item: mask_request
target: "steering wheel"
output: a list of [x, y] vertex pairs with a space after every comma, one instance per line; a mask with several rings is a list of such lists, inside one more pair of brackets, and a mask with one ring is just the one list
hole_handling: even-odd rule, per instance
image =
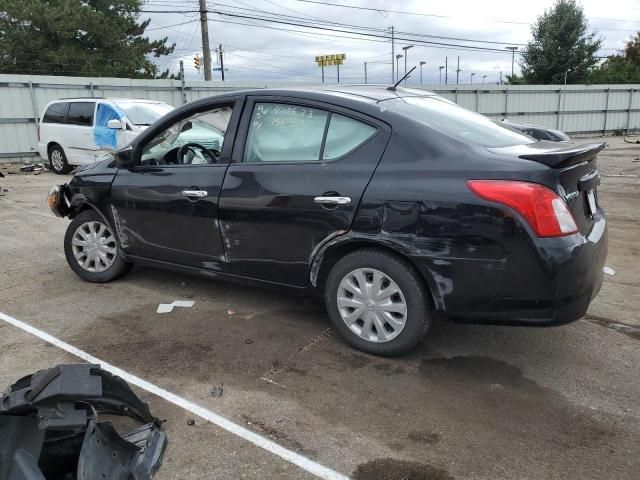
[[194, 155], [196, 155], [198, 149], [206, 157], [207, 157], [209, 161], [208, 163], [217, 163], [217, 159], [215, 154], [211, 151], [205, 147], [199, 144], [195, 143], [186, 143], [179, 148], [176, 155], [176, 159], [179, 164], [191, 164], [193, 157], [192, 155], [190, 162], [185, 162], [185, 155], [189, 150]]

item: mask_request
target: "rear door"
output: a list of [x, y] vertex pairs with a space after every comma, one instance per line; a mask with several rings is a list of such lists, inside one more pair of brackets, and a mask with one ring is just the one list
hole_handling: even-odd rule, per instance
[[71, 163], [85, 163], [92, 160], [97, 149], [93, 137], [93, 126], [95, 114], [96, 101], [78, 101], [76, 102], [70, 102], [67, 114], [67, 120], [64, 133], [65, 152]]
[[326, 241], [349, 230], [363, 193], [382, 156], [390, 135], [390, 128], [381, 122], [355, 112], [315, 102], [285, 97], [252, 97], [245, 108], [234, 150], [232, 163], [227, 171], [220, 198], [220, 222], [227, 259], [233, 274], [284, 284], [303, 286], [308, 283], [310, 262], [317, 249]]

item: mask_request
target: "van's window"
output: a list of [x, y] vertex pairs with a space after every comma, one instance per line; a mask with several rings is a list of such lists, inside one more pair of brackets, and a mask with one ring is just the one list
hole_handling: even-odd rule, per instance
[[95, 102], [72, 102], [69, 107], [67, 123], [75, 125], [90, 126], [93, 124], [93, 119], [95, 107]]
[[243, 162], [299, 161], [319, 161], [321, 148], [328, 115], [325, 111], [298, 105], [270, 103], [258, 103], [254, 106], [245, 147]]
[[65, 115], [69, 106], [69, 102], [58, 102], [50, 105], [47, 109], [42, 119], [42, 122], [47, 123], [64, 123]]
[[114, 102], [121, 110], [123, 110], [131, 123], [137, 126], [149, 126], [157, 120], [174, 109], [171, 105], [161, 102], [146, 102], [121, 100]]
[[385, 101], [379, 105], [425, 125], [446, 135], [464, 142], [487, 147], [504, 147], [516, 145], [534, 143], [533, 139], [521, 133], [497, 125], [486, 117], [463, 108], [453, 103], [436, 96], [427, 97], [400, 97]]
[[356, 148], [370, 138], [375, 133], [376, 128], [362, 122], [337, 114], [332, 114], [331, 116], [323, 153], [323, 159], [326, 160], [336, 159]]

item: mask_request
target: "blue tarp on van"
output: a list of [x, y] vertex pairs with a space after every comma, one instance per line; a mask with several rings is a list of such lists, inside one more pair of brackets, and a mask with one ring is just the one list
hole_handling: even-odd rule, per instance
[[103, 103], [99, 103], [97, 108], [96, 119], [94, 130], [94, 143], [99, 148], [105, 148], [117, 149], [117, 139], [116, 137], [118, 130], [108, 128], [107, 125], [108, 121], [115, 119], [122, 120], [125, 118], [126, 114], [116, 106]]

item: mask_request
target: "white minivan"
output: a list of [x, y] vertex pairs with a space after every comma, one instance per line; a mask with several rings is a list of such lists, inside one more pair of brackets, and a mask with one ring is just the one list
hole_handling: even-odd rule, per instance
[[42, 115], [38, 131], [38, 151], [43, 160], [49, 161], [53, 171], [62, 174], [70, 172], [74, 166], [93, 163], [106, 152], [119, 149], [127, 145], [131, 140], [152, 123], [173, 109], [171, 105], [160, 101], [129, 99], [71, 98], [52, 101], [46, 107]]

